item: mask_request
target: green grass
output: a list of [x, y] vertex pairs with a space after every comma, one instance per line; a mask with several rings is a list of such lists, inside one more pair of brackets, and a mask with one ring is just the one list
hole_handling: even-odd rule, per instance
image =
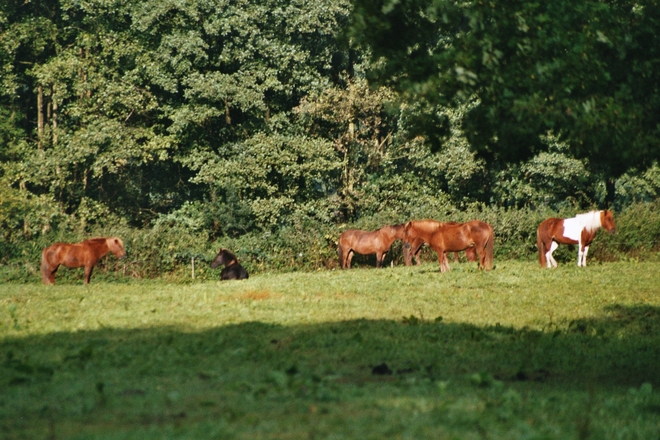
[[241, 282], [171, 284], [164, 281], [94, 282], [88, 286], [70, 280], [52, 287], [35, 284], [5, 284], [0, 287], [0, 438], [7, 439], [255, 439], [407, 438], [492, 439], [642, 439], [660, 438], [660, 265], [656, 263], [597, 263], [581, 270], [568, 263], [555, 270], [543, 270], [529, 262], [502, 261], [490, 273], [478, 272], [473, 264], [453, 264], [451, 273], [439, 274], [437, 263], [414, 267], [258, 275]]

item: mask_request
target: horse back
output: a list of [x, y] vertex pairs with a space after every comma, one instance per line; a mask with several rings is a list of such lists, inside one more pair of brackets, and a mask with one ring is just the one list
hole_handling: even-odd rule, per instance
[[225, 267], [221, 272], [221, 280], [245, 279], [249, 278], [248, 272], [239, 263], [235, 263]]
[[552, 240], [562, 244], [578, 244], [583, 230], [575, 220], [575, 218], [566, 219], [558, 218], [549, 218], [541, 223], [537, 231], [537, 235], [543, 240], [548, 242]]
[[109, 251], [107, 244], [105, 239], [91, 239], [75, 244], [59, 242], [53, 244], [44, 249], [42, 253], [42, 262], [47, 262], [50, 266], [63, 265], [70, 268], [75, 268], [91, 264], [93, 265]]
[[380, 239], [380, 235], [378, 231], [365, 231], [357, 229], [350, 229], [345, 231], [340, 235], [339, 246], [345, 251], [352, 249], [359, 253], [373, 253], [372, 249], [378, 246]]
[[548, 218], [541, 223], [537, 229], [537, 235], [544, 239], [553, 239], [557, 235], [563, 235], [563, 219], [559, 218]]
[[405, 227], [405, 231], [406, 241], [411, 242], [418, 240], [429, 242], [431, 236], [441, 228], [444, 223], [433, 220], [418, 220], [408, 222]]
[[474, 246], [474, 242], [472, 238], [471, 228], [468, 223], [459, 224], [459, 223], [452, 222], [443, 224], [441, 228], [432, 236], [433, 243], [437, 246], [440, 245], [446, 251], [461, 251], [466, 249], [469, 247]]

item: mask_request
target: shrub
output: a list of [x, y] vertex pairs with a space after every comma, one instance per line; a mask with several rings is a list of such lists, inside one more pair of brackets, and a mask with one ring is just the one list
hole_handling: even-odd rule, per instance
[[[548, 208], [540, 209], [523, 208], [519, 209], [492, 208], [476, 203], [460, 211], [444, 201], [409, 210], [409, 212], [386, 210], [363, 217], [351, 224], [337, 224], [301, 214], [292, 219], [292, 223], [271, 231], [255, 231], [235, 237], [222, 237], [212, 240], [211, 232], [199, 231], [181, 224], [161, 222], [150, 228], [138, 229], [123, 225], [99, 228], [83, 233], [67, 229], [60, 229], [18, 240], [2, 239], [0, 249], [11, 249], [0, 270], [0, 281], [27, 282], [38, 282], [41, 249], [56, 241], [76, 242], [90, 237], [116, 235], [124, 240], [128, 257], [121, 262], [113, 257], [103, 258], [93, 273], [96, 279], [123, 277], [150, 278], [166, 276], [173, 281], [188, 282], [192, 279], [191, 260], [195, 259], [196, 279], [217, 279], [220, 272], [211, 270], [208, 265], [220, 247], [231, 249], [245, 268], [252, 274], [270, 271], [319, 270], [338, 268], [337, 253], [337, 240], [342, 231], [353, 227], [368, 230], [374, 230], [386, 224], [401, 223], [411, 219], [434, 218], [440, 221], [463, 221], [478, 219], [491, 223], [495, 230], [495, 258], [500, 260], [511, 259], [537, 261], [536, 229], [543, 220], [550, 217], [570, 217], [576, 214], [574, 210], [553, 211]], [[635, 204], [616, 214], [617, 234], [610, 235], [602, 231], [598, 234], [590, 252], [589, 261], [613, 261], [623, 259], [652, 260], [660, 249], [660, 202]], [[575, 257], [575, 247], [561, 246], [556, 253], [557, 261], [572, 261]], [[387, 260], [403, 265], [401, 244], [396, 242]], [[57, 279], [78, 281], [82, 275], [74, 271], [62, 271]], [[426, 259], [436, 259], [431, 251], [425, 251]], [[370, 257], [356, 260], [369, 264], [373, 261]]]

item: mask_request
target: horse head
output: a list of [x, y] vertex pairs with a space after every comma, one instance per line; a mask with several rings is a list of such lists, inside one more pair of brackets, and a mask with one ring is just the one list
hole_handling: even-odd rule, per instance
[[126, 253], [124, 247], [123, 241], [117, 237], [111, 237], [106, 239], [106, 243], [109, 249], [118, 259], [122, 259], [126, 257]]
[[222, 265], [226, 266], [236, 262], [236, 258], [234, 254], [229, 251], [229, 250], [221, 248], [214, 259], [211, 264], [211, 268], [214, 269]]
[[600, 212], [601, 226], [610, 233], [615, 233], [616, 229], [614, 219], [613, 212], [610, 210], [605, 210]]

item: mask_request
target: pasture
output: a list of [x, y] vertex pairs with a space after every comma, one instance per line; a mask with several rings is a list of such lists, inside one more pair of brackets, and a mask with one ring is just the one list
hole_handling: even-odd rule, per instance
[[660, 438], [660, 264], [651, 262], [592, 263], [584, 269], [568, 263], [548, 271], [531, 262], [496, 261], [493, 272], [478, 271], [475, 263], [451, 264], [451, 271], [441, 275], [437, 262], [411, 267], [255, 275], [244, 281], [173, 284], [161, 280], [110, 282], [94, 278], [89, 286], [65, 277], [54, 286], [35, 284], [3, 284], [0, 289], [0, 436], [4, 439], [271, 439], [391, 438], [496, 439], [643, 439]]

